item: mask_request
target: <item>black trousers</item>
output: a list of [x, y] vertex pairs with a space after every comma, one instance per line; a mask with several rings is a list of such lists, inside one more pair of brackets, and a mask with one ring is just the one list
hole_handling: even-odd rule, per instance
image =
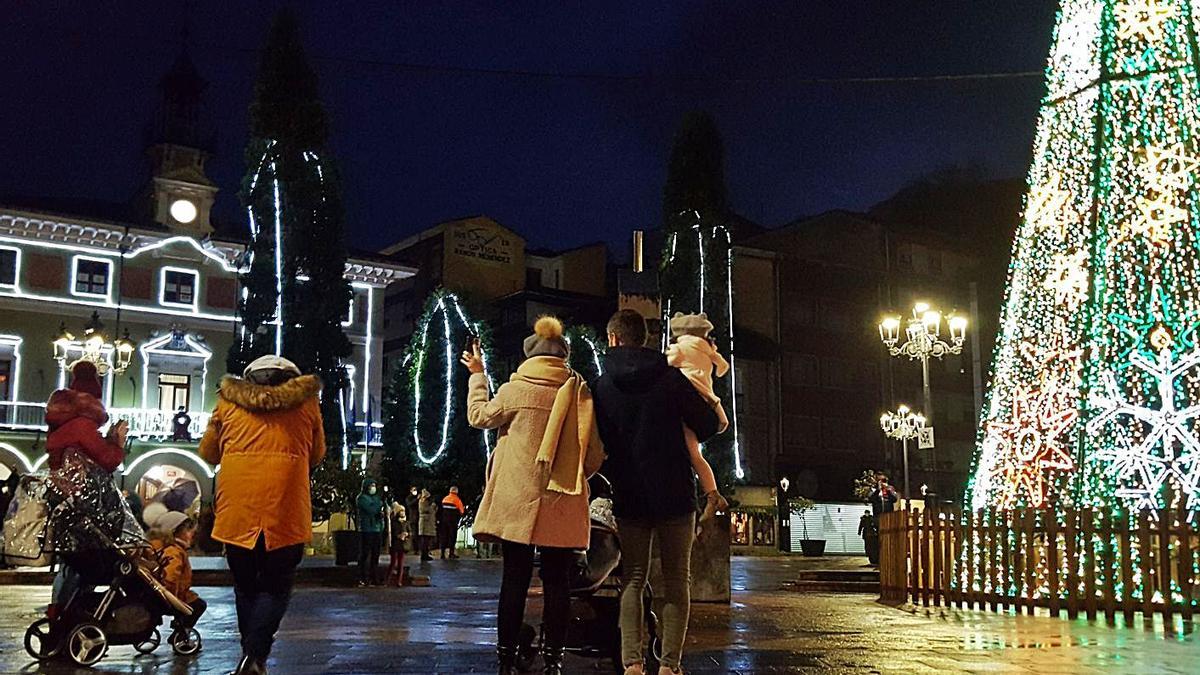
[[367, 583], [378, 583], [378, 563], [381, 551], [382, 532], [360, 532], [360, 556], [358, 561], [360, 581]]
[[[502, 545], [503, 571], [498, 610], [498, 642], [500, 646], [516, 647], [524, 617], [525, 603], [532, 577], [535, 546], [504, 541]], [[575, 564], [576, 554], [573, 549], [541, 547], [541, 576], [544, 592], [544, 604], [542, 620], [545, 631], [545, 639], [547, 647], [556, 648], [564, 646], [569, 618], [569, 583], [571, 567]]]
[[289, 604], [295, 578], [295, 571], [303, 556], [304, 544], [298, 544], [270, 551], [265, 550], [264, 539], [260, 536], [253, 550], [226, 544], [226, 559], [234, 580], [235, 600], [243, 653], [264, 663], [269, 654], [276, 633]]
[[176, 615], [173, 624], [176, 623], [183, 627], [188, 628], [194, 627], [207, 608], [207, 602], [201, 598], [197, 598], [189, 603], [193, 613], [189, 616]]

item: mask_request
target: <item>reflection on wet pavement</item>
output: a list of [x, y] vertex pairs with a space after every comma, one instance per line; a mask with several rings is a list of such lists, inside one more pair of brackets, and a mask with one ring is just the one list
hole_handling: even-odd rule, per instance
[[[693, 673], [1200, 673], [1200, 652], [1192, 636], [1164, 637], [1160, 626], [1105, 627], [1104, 623], [921, 608], [896, 608], [878, 604], [872, 595], [809, 594], [780, 590], [804, 563], [793, 559], [735, 559], [732, 574], [736, 592], [731, 606], [695, 605], [684, 666]], [[435, 587], [398, 589], [298, 588], [272, 657], [272, 673], [493, 673], [495, 599], [500, 567], [496, 561], [463, 560], [429, 565]], [[138, 658], [130, 647], [114, 647], [92, 672], [208, 674], [229, 672], [239, 654], [231, 588], [200, 588], [211, 607], [200, 624], [205, 648], [196, 659], [174, 659], [165, 645], [152, 655]], [[87, 673], [56, 662], [38, 670], [20, 646], [25, 627], [35, 618], [49, 593], [46, 587], [0, 586], [0, 672]], [[609, 664], [571, 657], [568, 664], [572, 673], [612, 672]], [[531, 616], [541, 609], [537, 594], [528, 602]]]

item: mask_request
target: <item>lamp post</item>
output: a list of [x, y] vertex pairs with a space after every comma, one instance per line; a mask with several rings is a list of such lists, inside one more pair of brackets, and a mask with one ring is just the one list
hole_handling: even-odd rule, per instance
[[[886, 316], [879, 324], [880, 337], [891, 355], [920, 361], [922, 368], [924, 412], [928, 420], [933, 421], [933, 411], [930, 386], [929, 363], [930, 358], [940, 359], [949, 354], [961, 354], [967, 323], [966, 318], [952, 315], [948, 317], [949, 341], [941, 339], [942, 315], [940, 311], [933, 309], [926, 302], [918, 302], [913, 306], [912, 315], [905, 323], [905, 342], [900, 343], [901, 318], [897, 316]], [[934, 476], [930, 478], [936, 478], [937, 466], [936, 446], [930, 450]]]
[[905, 509], [908, 509], [910, 496], [908, 450], [908, 441], [918, 437], [920, 431], [925, 425], [926, 418], [922, 415], [912, 411], [906, 405], [900, 405], [896, 412], [885, 412], [880, 419], [881, 427], [887, 437], [901, 441], [903, 454], [904, 492]]
[[785, 552], [791, 552], [790, 531], [790, 510], [787, 495], [790, 485], [789, 479], [784, 475], [779, 482], [779, 490], [777, 493], [777, 506], [779, 522], [779, 537], [778, 546], [780, 551]]
[[[60, 323], [58, 334], [53, 342], [54, 357], [64, 369], [70, 366], [69, 359], [73, 348], [80, 351], [79, 360], [92, 361], [101, 377], [110, 371], [119, 374], [125, 371], [131, 363], [136, 345], [130, 337], [127, 328], [122, 336], [109, 343], [103, 331], [104, 325], [100, 319], [98, 312], [94, 311], [86, 324], [81, 339], [77, 340], [75, 336], [67, 330], [65, 322]], [[111, 352], [111, 359], [105, 356]]]

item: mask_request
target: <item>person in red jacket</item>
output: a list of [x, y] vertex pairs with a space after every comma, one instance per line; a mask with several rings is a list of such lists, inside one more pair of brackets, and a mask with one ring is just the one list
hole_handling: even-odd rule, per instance
[[[48, 462], [51, 472], [61, 469], [65, 453], [70, 449], [84, 454], [105, 471], [112, 474], [123, 461], [128, 424], [123, 420], [112, 424], [106, 436], [101, 436], [98, 429], [108, 422], [108, 415], [100, 399], [102, 392], [97, 369], [93, 363], [80, 360], [71, 367], [71, 382], [69, 388], [53, 392], [47, 404], [45, 418], [48, 429], [45, 446], [48, 454]], [[53, 584], [51, 602], [47, 609], [47, 616], [53, 620], [58, 616], [60, 607], [82, 588], [79, 575], [69, 564], [62, 564]]]
[[72, 378], [69, 388], [54, 391], [47, 404], [45, 418], [48, 429], [45, 446], [50, 470], [61, 468], [64, 451], [73, 448], [85, 454], [108, 473], [114, 472], [124, 459], [124, 448], [128, 426], [124, 419], [111, 425], [107, 436], [101, 436], [98, 429], [108, 422], [108, 415], [101, 401], [101, 386], [95, 365], [87, 361], [78, 361], [71, 367]]

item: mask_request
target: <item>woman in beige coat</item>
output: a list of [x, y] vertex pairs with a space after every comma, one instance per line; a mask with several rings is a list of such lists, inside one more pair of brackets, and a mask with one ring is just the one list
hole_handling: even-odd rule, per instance
[[538, 319], [533, 334], [524, 341], [525, 360], [508, 382], [491, 398], [477, 343], [461, 359], [471, 373], [468, 396], [468, 421], [476, 429], [499, 429], [496, 448], [489, 461], [487, 483], [474, 525], [475, 539], [501, 543], [504, 563], [498, 614], [498, 651], [501, 675], [516, 673], [516, 651], [533, 564], [535, 546], [541, 552], [541, 576], [544, 588], [544, 673], [562, 673], [563, 648], [569, 616], [569, 574], [577, 552], [589, 544], [588, 488], [585, 480], [599, 469], [605, 455], [593, 419], [591, 394], [581, 377], [566, 365], [568, 350], [561, 323], [551, 316]]

